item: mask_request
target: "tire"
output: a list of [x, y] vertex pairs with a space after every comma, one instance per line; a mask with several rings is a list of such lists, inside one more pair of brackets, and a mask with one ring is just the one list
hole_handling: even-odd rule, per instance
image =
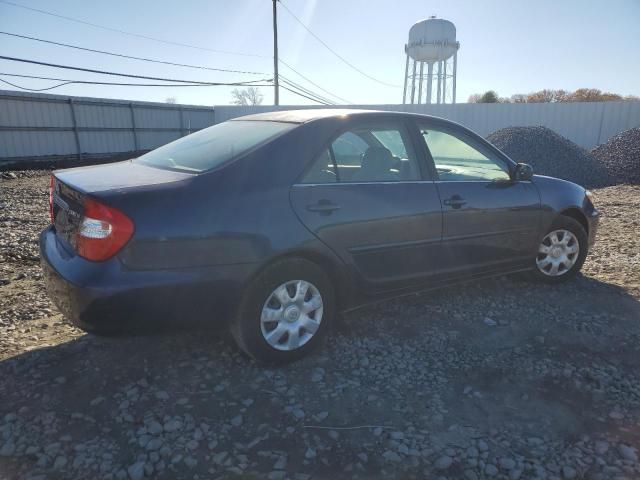
[[[292, 258], [278, 261], [267, 267], [252, 280], [242, 301], [236, 319], [230, 326], [231, 333], [240, 349], [260, 363], [286, 363], [299, 359], [314, 350], [323, 340], [330, 328], [335, 316], [335, 293], [329, 277], [318, 265], [304, 259]], [[310, 332], [317, 327], [316, 332]]]
[[[555, 220], [540, 241], [537, 253], [533, 260], [533, 269], [529, 276], [537, 281], [549, 284], [557, 284], [573, 278], [582, 268], [588, 252], [588, 236], [583, 226], [573, 218], [562, 215]], [[576, 244], [578, 251], [573, 254], [569, 253]], [[551, 251], [555, 244], [560, 249], [555, 252]], [[552, 241], [554, 232], [558, 232], [555, 237], [559, 242]], [[559, 264], [558, 270], [554, 272], [554, 263]], [[570, 235], [559, 233], [561, 232], [570, 232]], [[561, 244], [568, 241], [568, 247]], [[553, 257], [558, 254], [558, 258]]]

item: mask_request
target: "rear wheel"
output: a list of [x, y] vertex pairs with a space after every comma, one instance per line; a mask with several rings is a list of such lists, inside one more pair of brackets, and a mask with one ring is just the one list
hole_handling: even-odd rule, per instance
[[538, 280], [548, 283], [558, 283], [566, 280], [577, 274], [585, 261], [588, 249], [588, 239], [587, 234], [582, 225], [572, 218], [561, 215], [552, 225], [541, 241], [536, 254], [533, 276]]
[[312, 350], [321, 342], [333, 320], [335, 313], [335, 295], [329, 278], [318, 265], [303, 259], [284, 259], [268, 267], [252, 281], [242, 302], [237, 318], [231, 326], [231, 333], [241, 349], [259, 362], [278, 363], [293, 361], [305, 355]]

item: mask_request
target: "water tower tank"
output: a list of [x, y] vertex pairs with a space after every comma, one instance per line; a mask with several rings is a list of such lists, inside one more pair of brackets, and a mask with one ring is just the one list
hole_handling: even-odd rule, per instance
[[453, 23], [444, 19], [432, 18], [421, 21], [415, 24], [410, 28], [409, 35], [409, 39], [406, 49], [406, 53], [413, 59], [418, 62], [435, 63], [449, 58], [457, 51], [458, 47], [456, 39], [456, 29]]

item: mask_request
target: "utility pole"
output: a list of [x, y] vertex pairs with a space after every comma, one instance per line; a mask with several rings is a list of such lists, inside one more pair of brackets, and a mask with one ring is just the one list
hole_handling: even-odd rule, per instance
[[273, 42], [274, 56], [274, 105], [279, 105], [279, 86], [278, 63], [278, 50], [277, 27], [277, 0], [273, 0], [273, 34], [274, 38]]

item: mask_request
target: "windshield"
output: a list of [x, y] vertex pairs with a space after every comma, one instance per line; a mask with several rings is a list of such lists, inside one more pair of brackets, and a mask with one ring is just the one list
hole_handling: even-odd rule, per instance
[[279, 122], [259, 121], [227, 121], [213, 126], [192, 134], [156, 149], [133, 161], [156, 167], [181, 170], [193, 172], [202, 172], [218, 166], [281, 134], [294, 128], [297, 124]]

